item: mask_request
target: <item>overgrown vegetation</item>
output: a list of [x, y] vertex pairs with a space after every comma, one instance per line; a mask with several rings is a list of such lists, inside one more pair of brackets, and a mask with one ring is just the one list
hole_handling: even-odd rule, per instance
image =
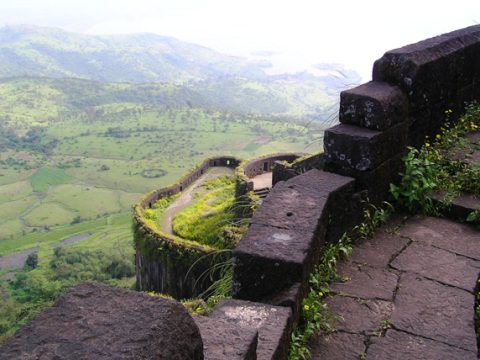
[[[420, 149], [410, 148], [404, 159], [405, 167], [400, 184], [391, 186], [390, 190], [397, 203], [412, 212], [419, 212], [427, 214], [437, 214], [442, 206], [448, 205], [451, 201], [462, 192], [480, 194], [480, 166], [471, 164], [466, 161], [470, 152], [480, 149], [480, 144], [471, 144], [464, 138], [469, 132], [478, 131], [480, 124], [480, 105], [473, 103], [466, 106], [466, 112], [455, 124], [447, 123], [433, 139], [428, 139]], [[443, 198], [440, 206], [434, 199], [435, 194], [440, 194]], [[469, 215], [469, 220], [476, 221], [476, 213]], [[447, 109], [446, 113], [447, 119], [451, 112]]]
[[62, 291], [81, 282], [92, 280], [104, 282], [114, 285], [132, 287], [135, 270], [132, 251], [128, 248], [120, 247], [108, 250], [89, 250], [78, 248], [70, 248], [58, 247], [53, 250], [50, 260], [38, 266], [38, 258], [28, 257], [23, 269], [18, 271], [11, 279], [0, 281], [0, 344], [17, 329], [46, 307], [51, 305]]
[[176, 214], [173, 220], [173, 231], [180, 237], [192, 240], [212, 246], [221, 249], [233, 247], [232, 239], [225, 239], [225, 229], [234, 219], [233, 207], [235, 200], [235, 180], [231, 177], [224, 176], [205, 183], [202, 187], [206, 193], [196, 192], [196, 201], [182, 211]]
[[366, 204], [363, 213], [363, 219], [362, 223], [355, 227], [354, 229], [358, 234], [361, 238], [366, 238], [373, 234], [377, 228], [387, 223], [391, 216], [395, 210], [393, 206], [389, 202], [384, 201], [381, 206], [376, 206], [368, 202]]
[[[325, 301], [328, 296], [330, 291], [329, 287], [331, 283], [341, 280], [338, 275], [337, 268], [337, 262], [350, 256], [353, 250], [351, 239], [345, 233], [340, 240], [335, 244], [328, 244], [323, 251], [320, 262], [310, 276], [309, 281], [309, 291], [307, 295], [303, 300], [300, 317], [300, 323], [293, 333], [290, 344], [289, 355], [289, 360], [309, 359], [311, 354], [308, 344], [309, 339], [314, 335], [318, 333], [328, 334], [335, 331], [334, 323], [337, 318], [334, 314], [330, 312]], [[379, 227], [387, 223], [394, 211], [393, 206], [386, 201], [380, 207], [367, 202], [364, 208], [362, 223], [353, 229], [355, 237], [366, 238], [372, 236]], [[387, 326], [388, 322], [382, 322], [382, 328]]]
[[320, 331], [328, 333], [334, 330], [333, 323], [335, 317], [329, 310], [324, 300], [329, 292], [329, 285], [338, 279], [337, 266], [337, 262], [340, 258], [351, 256], [352, 248], [350, 239], [345, 235], [335, 244], [328, 244], [324, 250], [320, 262], [310, 276], [309, 281], [309, 291], [302, 303], [301, 314], [301, 322], [297, 328], [293, 332], [290, 344], [289, 356], [289, 360], [306, 359], [310, 358], [310, 351], [307, 345], [309, 340], [312, 336]]

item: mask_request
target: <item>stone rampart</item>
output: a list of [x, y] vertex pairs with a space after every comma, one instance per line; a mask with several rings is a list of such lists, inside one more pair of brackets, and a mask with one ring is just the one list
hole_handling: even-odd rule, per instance
[[184, 190], [207, 171], [211, 167], [223, 166], [236, 168], [241, 161], [232, 157], [219, 157], [206, 160], [174, 185], [154, 191], [143, 198], [139, 203], [134, 206], [134, 238], [136, 250], [136, 286], [138, 290], [167, 293], [178, 299], [197, 296], [206, 290], [217, 276], [208, 272], [214, 265], [225, 260], [229, 257], [227, 253], [217, 254], [216, 249], [154, 229], [148, 224], [143, 215], [144, 209], [151, 208], [158, 199], [176, 194]]

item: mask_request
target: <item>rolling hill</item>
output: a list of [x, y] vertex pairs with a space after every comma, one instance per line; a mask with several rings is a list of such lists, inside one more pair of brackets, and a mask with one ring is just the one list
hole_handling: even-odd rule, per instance
[[151, 82], [161, 82], [182, 83], [188, 80], [200, 80], [232, 75], [254, 78], [264, 78], [265, 74], [261, 68], [266, 64], [250, 62], [242, 58], [226, 55], [201, 46], [154, 34], [146, 34], [97, 36], [72, 33], [58, 29], [32, 26], [10, 26], [0, 29], [0, 77], [23, 76], [41, 76], [58, 78], [71, 77], [108, 82], [130, 82], [134, 83]]

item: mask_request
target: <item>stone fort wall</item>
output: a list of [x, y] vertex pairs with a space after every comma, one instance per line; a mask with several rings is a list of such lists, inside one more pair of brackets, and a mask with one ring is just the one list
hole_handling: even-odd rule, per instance
[[[233, 300], [219, 303], [210, 318], [203, 318], [198, 325], [206, 359], [213, 343], [227, 350], [230, 338], [220, 325], [228, 323], [236, 328], [237, 333], [246, 326], [254, 330], [248, 349], [242, 359], [286, 359], [293, 324], [297, 318], [302, 297], [307, 289], [308, 277], [317, 262], [325, 243], [333, 240], [361, 219], [362, 199], [368, 198], [377, 203], [387, 198], [389, 183], [397, 179], [402, 167], [401, 158], [409, 146], [419, 146], [426, 136], [433, 136], [445, 122], [444, 110], [452, 110], [451, 119], [455, 120], [463, 110], [465, 102], [480, 99], [480, 25], [449, 33], [397, 49], [389, 51], [374, 64], [372, 81], [342, 93], [339, 112], [340, 123], [324, 132], [324, 170], [313, 169], [288, 179], [280, 179], [254, 215], [249, 229], [234, 251]], [[29, 343], [28, 334], [20, 333], [4, 346], [7, 351], [19, 342]], [[151, 241], [152, 247], [141, 249], [145, 256], [164, 244]], [[146, 207], [157, 195], [152, 194], [141, 203]], [[161, 339], [165, 335], [159, 329], [154, 336]], [[215, 331], [204, 322], [211, 319]], [[44, 322], [30, 327], [43, 326]], [[138, 312], [147, 311], [143, 306]], [[43, 334], [49, 330], [42, 328]]]

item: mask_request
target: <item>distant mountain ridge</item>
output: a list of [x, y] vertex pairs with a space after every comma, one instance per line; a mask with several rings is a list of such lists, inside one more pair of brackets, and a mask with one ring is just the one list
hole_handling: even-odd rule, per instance
[[25, 76], [40, 76], [58, 78], [73, 77], [108, 82], [130, 82], [134, 83], [153, 82], [163, 82], [180, 83], [190, 80], [201, 80], [232, 75], [258, 79], [266, 76], [263, 70], [266, 64], [224, 54], [202, 46], [181, 41], [174, 38], [147, 33], [127, 35], [111, 35], [97, 36], [73, 33], [58, 29], [33, 26], [8, 26], [0, 29], [0, 77]]
[[96, 106], [110, 102], [130, 102], [159, 106], [178, 106], [197, 107], [242, 113], [281, 116], [322, 122], [331, 117], [339, 92], [361, 80], [356, 72], [346, 69], [340, 64], [320, 64], [315, 66], [320, 70], [321, 76], [305, 72], [291, 74], [269, 75], [263, 70], [270, 64], [260, 61], [251, 61], [245, 58], [227, 55], [202, 46], [155, 34], [110, 35], [98, 36], [73, 33], [59, 29], [25, 25], [0, 28], [0, 83], [9, 83], [6, 94], [14, 90], [19, 95], [18, 86], [33, 89], [32, 95], [44, 84], [63, 96], [66, 105], [75, 107]]

